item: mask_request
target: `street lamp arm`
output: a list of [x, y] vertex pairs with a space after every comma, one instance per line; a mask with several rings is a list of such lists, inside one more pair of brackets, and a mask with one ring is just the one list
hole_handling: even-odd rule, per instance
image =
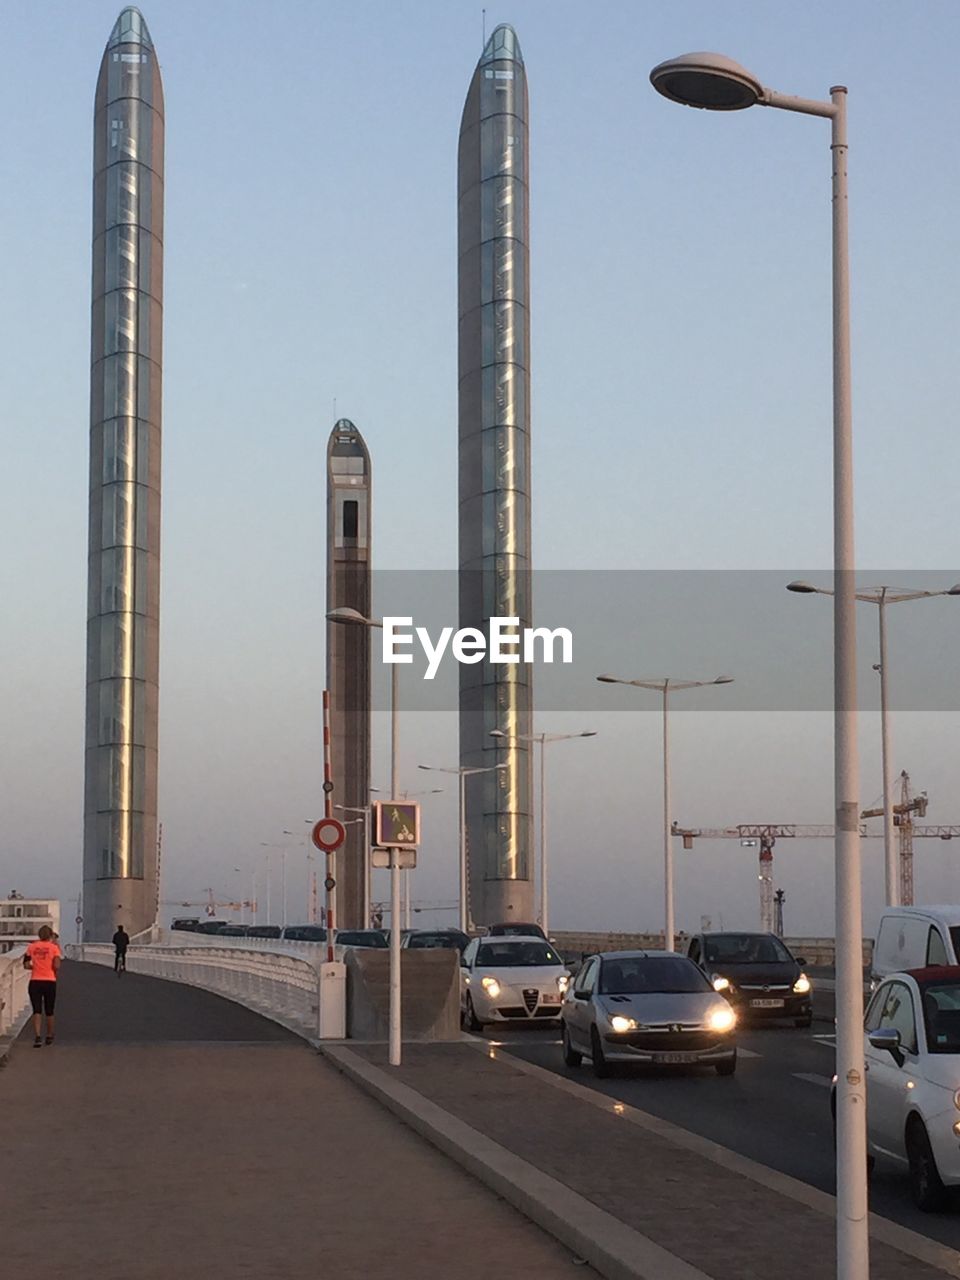
[[793, 95], [784, 94], [774, 90], [764, 87], [756, 104], [831, 119], [837, 115], [838, 110], [834, 102], [822, 100], [812, 100]]

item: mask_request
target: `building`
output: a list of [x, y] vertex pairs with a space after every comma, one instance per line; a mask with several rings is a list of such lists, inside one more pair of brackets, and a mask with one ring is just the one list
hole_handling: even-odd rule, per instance
[[[520, 626], [531, 626], [530, 537], [529, 197], [528, 104], [526, 73], [516, 33], [503, 24], [491, 34], [470, 82], [459, 133], [458, 198], [459, 258], [459, 626], [485, 630], [490, 616], [519, 617]], [[506, 770], [467, 777], [466, 814], [471, 918], [477, 923], [532, 918], [532, 784], [529, 743], [489, 737], [494, 728], [511, 735], [532, 732], [532, 688], [528, 666], [482, 664], [460, 666], [460, 766], [481, 768], [506, 762]]]
[[108, 940], [121, 922], [132, 935], [154, 922], [158, 901], [157, 842], [157, 734], [158, 716], [164, 132], [163, 95], [159, 68], [146, 22], [136, 8], [124, 8], [111, 32], [101, 63], [95, 96], [94, 147], [89, 548], [83, 894], [87, 940]]
[[[364, 816], [370, 800], [371, 704], [370, 628], [362, 625], [346, 625], [327, 621], [327, 686], [330, 697], [331, 750], [334, 814], [346, 824], [346, 840], [336, 856], [337, 880], [336, 928], [368, 927], [368, 854]], [[327, 612], [348, 607], [369, 619], [371, 608], [371, 471], [369, 451], [358, 428], [347, 419], [338, 419], [330, 435], [327, 451]]]
[[37, 940], [40, 927], [48, 924], [55, 933], [60, 932], [60, 901], [40, 898], [28, 898], [14, 891], [4, 899], [0, 899], [0, 955], [14, 947]]

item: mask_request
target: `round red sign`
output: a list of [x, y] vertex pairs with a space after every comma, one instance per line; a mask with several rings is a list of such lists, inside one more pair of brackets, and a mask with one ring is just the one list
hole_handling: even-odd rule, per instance
[[312, 840], [316, 847], [325, 852], [333, 852], [341, 846], [345, 838], [345, 827], [337, 818], [325, 818], [318, 821], [312, 829]]

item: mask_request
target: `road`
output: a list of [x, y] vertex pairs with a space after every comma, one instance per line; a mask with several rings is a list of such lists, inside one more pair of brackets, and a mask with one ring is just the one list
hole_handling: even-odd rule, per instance
[[[736, 1076], [722, 1079], [711, 1070], [684, 1068], [614, 1069], [609, 1080], [594, 1079], [588, 1059], [577, 1070], [563, 1066], [558, 1032], [544, 1028], [487, 1027], [483, 1038], [500, 1043], [508, 1052], [719, 1143], [754, 1160], [832, 1193], [835, 1186], [829, 1088], [834, 1068], [835, 1046], [830, 1023], [816, 1021], [809, 1030], [777, 1025], [743, 1030], [739, 1036], [740, 1056]], [[878, 1167], [871, 1182], [871, 1210], [934, 1240], [960, 1251], [960, 1204], [946, 1215], [926, 1215], [913, 1208], [905, 1175]]]

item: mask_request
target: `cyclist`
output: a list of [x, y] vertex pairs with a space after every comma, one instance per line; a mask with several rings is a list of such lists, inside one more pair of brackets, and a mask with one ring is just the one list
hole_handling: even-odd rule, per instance
[[126, 954], [128, 945], [130, 940], [128, 935], [121, 924], [117, 929], [112, 940], [115, 951], [115, 971], [118, 975], [125, 971], [126, 967]]

